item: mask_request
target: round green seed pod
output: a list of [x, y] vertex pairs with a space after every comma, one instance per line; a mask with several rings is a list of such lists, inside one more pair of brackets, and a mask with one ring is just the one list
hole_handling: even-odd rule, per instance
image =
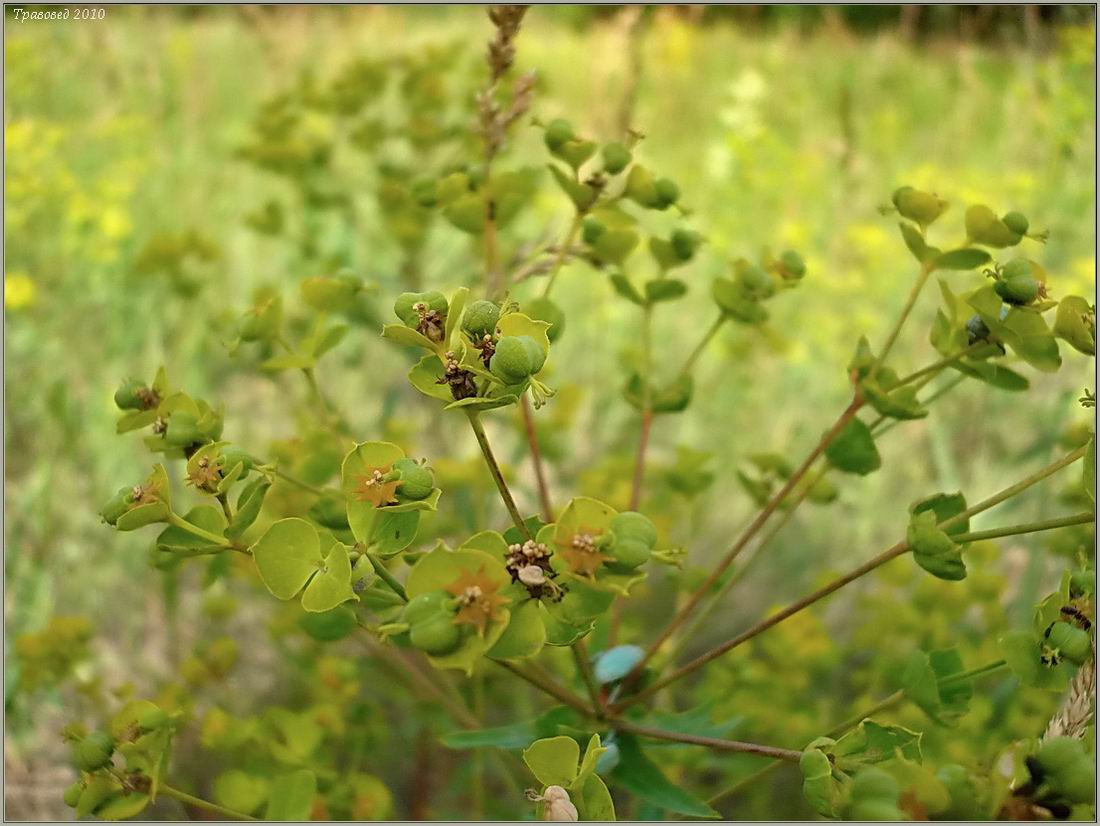
[[869, 767], [856, 774], [852, 781], [851, 794], [853, 799], [863, 801], [886, 801], [895, 802], [899, 793], [898, 782], [894, 777], [884, 770], [874, 767]]
[[547, 125], [544, 136], [545, 145], [553, 152], [560, 150], [565, 143], [574, 139], [573, 127], [569, 121], [559, 118], [553, 120]]
[[434, 656], [443, 656], [452, 652], [458, 647], [461, 642], [462, 636], [461, 631], [450, 616], [443, 614], [438, 614], [414, 624], [410, 629], [409, 636], [411, 644], [416, 648]]
[[1048, 773], [1056, 775], [1061, 773], [1083, 760], [1086, 756], [1082, 742], [1073, 737], [1061, 736], [1047, 739], [1043, 741], [1036, 756], [1037, 760], [1042, 768]]
[[748, 265], [738, 273], [738, 279], [752, 299], [765, 299], [771, 297], [776, 292], [776, 284], [771, 275], [761, 268], [755, 265]]
[[519, 384], [542, 367], [546, 357], [538, 343], [528, 336], [504, 336], [497, 342], [495, 352], [490, 361], [490, 372], [507, 385]]
[[548, 322], [551, 326], [546, 331], [548, 339], [552, 343], [558, 340], [564, 332], [566, 321], [564, 313], [558, 305], [548, 298], [539, 296], [524, 304], [523, 311], [532, 319]]
[[654, 189], [657, 199], [656, 204], [658, 209], [664, 209], [674, 204], [679, 200], [680, 194], [680, 190], [677, 184], [669, 178], [661, 178], [654, 181]]
[[1013, 232], [1020, 235], [1026, 235], [1029, 228], [1029, 223], [1027, 218], [1021, 212], [1013, 211], [1003, 215], [1000, 221]]
[[77, 767], [84, 771], [92, 772], [104, 767], [110, 762], [114, 751], [114, 740], [104, 732], [96, 731], [89, 734], [77, 742], [74, 748], [74, 756]]
[[144, 410], [143, 391], [147, 391], [145, 384], [138, 379], [128, 379], [121, 384], [114, 394], [114, 401], [117, 407], [123, 410]]
[[1096, 784], [1096, 771], [1095, 758], [1091, 756], [1085, 756], [1081, 761], [1062, 771], [1055, 779], [1054, 784], [1065, 799], [1074, 804], [1083, 804], [1095, 802]]
[[81, 795], [85, 787], [79, 780], [68, 787], [63, 794], [63, 800], [65, 804], [71, 808], [75, 808], [79, 801]]
[[167, 714], [164, 710], [157, 706], [151, 705], [143, 709], [137, 718], [136, 722], [139, 728], [144, 731], [153, 731], [161, 728], [168, 724], [169, 719]]
[[394, 304], [394, 313], [405, 325], [415, 329], [419, 323], [419, 314], [414, 307], [420, 303], [424, 304], [428, 310], [436, 311], [442, 315], [446, 315], [448, 308], [448, 301], [443, 294], [437, 291], [430, 291], [421, 293], [413, 293], [409, 292], [399, 295]]
[[185, 447], [194, 443], [200, 439], [200, 433], [197, 420], [193, 415], [184, 411], [177, 411], [169, 416], [164, 437], [167, 443], [176, 447]]
[[652, 551], [652, 547], [637, 538], [625, 537], [617, 539], [609, 551], [616, 563], [631, 569], [636, 568], [649, 560]]
[[1082, 571], [1077, 571], [1071, 574], [1070, 583], [1070, 594], [1074, 596], [1088, 595], [1090, 596], [1095, 594], [1096, 580], [1096, 574], [1095, 570], [1086, 570]]
[[805, 275], [806, 270], [805, 263], [801, 255], [792, 250], [787, 250], [780, 255], [779, 262], [784, 276], [789, 278], [800, 279]]
[[1052, 626], [1047, 637], [1047, 645], [1057, 649], [1062, 657], [1078, 665], [1082, 664], [1088, 659], [1092, 652], [1091, 639], [1089, 633], [1075, 626], [1063, 621], [1057, 621]]
[[123, 487], [115, 494], [101, 510], [100, 514], [106, 523], [112, 526], [116, 524], [118, 519], [129, 510], [129, 506], [132, 500], [132, 488], [128, 487]]
[[632, 159], [632, 153], [625, 145], [619, 142], [613, 142], [604, 146], [602, 152], [605, 171], [612, 175], [618, 174], [629, 165]]
[[895, 803], [887, 800], [866, 800], [855, 803], [849, 811], [847, 819], [858, 821], [899, 821], [903, 819], [902, 814]]
[[632, 511], [626, 511], [618, 514], [610, 521], [609, 528], [618, 538], [627, 538], [640, 541], [649, 548], [653, 548], [656, 544], [658, 536], [657, 530], [653, 524], [647, 517], [640, 513]]
[[467, 307], [463, 319], [462, 326], [464, 331], [478, 338], [493, 334], [500, 316], [500, 307], [494, 302], [483, 299], [474, 302]]
[[1017, 258], [1002, 267], [1000, 278], [994, 282], [994, 288], [998, 295], [1007, 303], [1022, 306], [1031, 303], [1039, 296], [1041, 284], [1033, 275], [1034, 269], [1027, 259]]
[[584, 242], [590, 245], [596, 243], [600, 236], [602, 236], [606, 230], [604, 224], [594, 217], [588, 216], [582, 223], [582, 238]]
[[444, 590], [436, 590], [421, 594], [411, 599], [404, 608], [402, 614], [402, 620], [412, 626], [430, 617], [440, 613], [451, 614], [444, 605], [453, 597]]
[[431, 494], [434, 484], [434, 477], [430, 470], [412, 459], [403, 458], [396, 460], [393, 464], [393, 469], [401, 473], [401, 478], [396, 489], [396, 493], [399, 499], [415, 501], [423, 500]]
[[677, 257], [682, 261], [688, 261], [692, 259], [696, 251], [702, 242], [702, 236], [698, 233], [689, 230], [677, 229], [672, 232], [669, 239], [672, 247]]
[[240, 478], [244, 478], [253, 467], [253, 460], [250, 454], [237, 445], [230, 444], [221, 449], [220, 454], [222, 461], [222, 468], [223, 474], [231, 471], [239, 464], [243, 465]]

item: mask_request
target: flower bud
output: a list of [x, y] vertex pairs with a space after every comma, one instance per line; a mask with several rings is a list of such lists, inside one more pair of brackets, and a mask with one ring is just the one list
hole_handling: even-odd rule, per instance
[[998, 295], [1007, 303], [1020, 306], [1032, 303], [1042, 293], [1042, 285], [1034, 276], [1034, 270], [1028, 259], [1016, 258], [1003, 266], [998, 280], [994, 282], [994, 288]]
[[1001, 219], [1002, 223], [1013, 232], [1019, 235], [1026, 235], [1029, 228], [1029, 223], [1027, 218], [1021, 212], [1013, 211], [1005, 214]]
[[563, 145], [574, 138], [573, 127], [568, 121], [559, 118], [552, 121], [547, 125], [544, 136], [544, 140], [545, 144], [550, 151], [555, 153], [560, 150]]
[[115, 494], [101, 510], [100, 514], [106, 523], [113, 526], [122, 515], [128, 511], [132, 500], [132, 495], [133, 489], [130, 487], [123, 487]]
[[604, 146], [602, 152], [605, 171], [612, 175], [616, 175], [625, 169], [630, 163], [632, 159], [632, 153], [625, 145], [619, 142], [613, 142]]
[[437, 291], [430, 291], [422, 293], [407, 292], [399, 295], [394, 304], [394, 314], [407, 326], [416, 330], [420, 325], [424, 314], [434, 312], [445, 318], [448, 308], [447, 298]]
[[114, 402], [121, 410], [139, 410], [146, 409], [145, 400], [149, 392], [144, 383], [136, 379], [128, 379], [122, 383], [114, 395]]
[[656, 195], [656, 208], [662, 210], [674, 204], [679, 200], [680, 194], [680, 190], [677, 184], [669, 178], [661, 178], [654, 181], [654, 191]]
[[545, 805], [544, 820], [558, 822], [578, 822], [579, 814], [568, 793], [562, 786], [550, 785], [544, 792], [542, 798]]
[[74, 747], [74, 756], [77, 767], [83, 771], [92, 772], [104, 767], [110, 762], [114, 751], [114, 741], [109, 735], [100, 731], [94, 731], [77, 742]]
[[545, 362], [545, 355], [539, 345], [529, 336], [504, 336], [496, 343], [496, 350], [490, 361], [490, 372], [504, 383], [508, 385], [518, 384], [539, 371]]

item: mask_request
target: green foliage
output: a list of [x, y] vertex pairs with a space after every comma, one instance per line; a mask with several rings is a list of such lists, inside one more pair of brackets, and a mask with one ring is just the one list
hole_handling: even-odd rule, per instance
[[[542, 86], [513, 67], [523, 8], [494, 7], [487, 69], [466, 59], [467, 46], [350, 62], [326, 80], [308, 73], [259, 110], [237, 155], [282, 188], [246, 219], [261, 243], [284, 247], [296, 291], [274, 278], [235, 311], [216, 303], [230, 411], [171, 385], [163, 367], [150, 383], [130, 377], [114, 390], [118, 434], [143, 431], [143, 445], [161, 460], [141, 484], [120, 487], [99, 513], [107, 527], [146, 534], [173, 623], [192, 608], [184, 589], [202, 589], [202, 612], [151, 701], [86, 680], [91, 626], [73, 619], [16, 640], [22, 690], [56, 689], [69, 680], [92, 700], [66, 732], [79, 778], [63, 795], [79, 817], [134, 818], [165, 797], [223, 815], [283, 820], [391, 818], [398, 783], [454, 815], [526, 817], [516, 750], [539, 785], [526, 795], [544, 819], [615, 820], [615, 801], [633, 817], [721, 817], [722, 790], [769, 754], [801, 767], [804, 801], [783, 800], [784, 811], [837, 818], [1008, 817], [1021, 805], [1042, 816], [1088, 815], [1095, 761], [1078, 737], [1033, 743], [1053, 708], [1036, 689], [1062, 690], [1093, 657], [1094, 566], [1066, 573], [1061, 588], [1038, 604], [1033, 628], [1013, 630], [999, 597], [1009, 589], [987, 566], [996, 546], [973, 538], [963, 493], [937, 494], [912, 504], [907, 522], [877, 514], [902, 542], [776, 615], [769, 587], [742, 592], [764, 618], [734, 638], [726, 622], [705, 623], [701, 604], [716, 605], [805, 500], [835, 507], [837, 529], [873, 506], [862, 478], [897, 462], [882, 436], [892, 426], [942, 429], [944, 417], [977, 442], [992, 423], [940, 402], [951, 375], [986, 394], [1031, 391], [1027, 369], [1054, 374], [1064, 365], [1059, 339], [1083, 356], [1095, 355], [1095, 308], [1083, 297], [1057, 293], [1064, 261], [1036, 262], [1024, 242], [1047, 240], [1020, 211], [967, 206], [907, 184], [890, 196], [902, 238], [889, 259], [915, 271], [910, 298], [882, 293], [866, 263], [859, 278], [883, 305], [870, 324], [853, 310], [844, 325], [874, 326], [881, 350], [862, 337], [847, 370], [848, 409], [824, 432], [813, 404], [788, 398], [800, 424], [823, 436], [806, 452], [773, 452], [698, 411], [731, 389], [753, 401], [767, 351], [809, 350], [814, 369], [840, 386], [841, 369], [812, 344], [823, 298], [840, 277], [814, 255], [826, 239], [862, 265], [853, 240], [825, 225], [826, 238], [780, 226], [724, 238], [721, 212], [696, 211], [700, 181], [679, 171], [629, 127], [607, 137], [560, 118], [540, 122]], [[268, 631], [288, 688], [257, 711], [228, 678], [252, 652], [237, 641], [236, 598], [267, 592], [266, 614], [240, 617]], [[244, 403], [228, 386], [229, 371], [300, 387], [306, 399], [291, 435], [270, 440], [256, 397]], [[1089, 509], [1059, 532], [1075, 565], [1092, 529], [1094, 437], [1080, 435], [1070, 448], [1087, 469], [1063, 499]], [[187, 295], [191, 265], [218, 257], [196, 232], [147, 247], [143, 272], [167, 270]], [[931, 273], [941, 274], [930, 364], [901, 373], [903, 326], [920, 324]], [[881, 594], [860, 594], [849, 628], [802, 610], [872, 571], [886, 580]], [[698, 514], [757, 505], [728, 552], [697, 553], [713, 537]], [[349, 267], [365, 191], [381, 244], [367, 266]], [[818, 575], [815, 529], [799, 526], [807, 552], [774, 589], [778, 596]], [[173, 338], [173, 301], [129, 320]], [[553, 290], [583, 274], [601, 298], [587, 305]], [[568, 222], [561, 240], [535, 230], [544, 202]], [[623, 444], [604, 457], [586, 438], [608, 422]], [[823, 735], [835, 722], [894, 687], [899, 697]], [[933, 577], [918, 579], [880, 567], [904, 552]], [[955, 478], [960, 458], [935, 441], [936, 475]], [[977, 681], [1005, 664], [1021, 683], [988, 690]], [[345, 177], [348, 151], [371, 175], [362, 192]], [[614, 378], [587, 368], [605, 349], [620, 359]], [[727, 350], [719, 380], [702, 373], [718, 342]], [[473, 752], [440, 770], [435, 745]], [[1014, 402], [1037, 417], [1056, 417], [1030, 393]], [[196, 772], [196, 796], [178, 789], [169, 772]], [[629, 319], [623, 342], [605, 337], [605, 319]], [[1026, 432], [999, 450], [1042, 453]], [[535, 711], [527, 684], [563, 705]], [[170, 761], [175, 735], [201, 755]], [[594, 422], [576, 412], [584, 392], [597, 401]], [[789, 243], [807, 251], [755, 249], [760, 239]], [[686, 441], [662, 464], [668, 432]], [[1034, 520], [1005, 536], [1051, 529]], [[1017, 588], [1026, 602], [1039, 573]], [[763, 800], [766, 783], [739, 790]]]

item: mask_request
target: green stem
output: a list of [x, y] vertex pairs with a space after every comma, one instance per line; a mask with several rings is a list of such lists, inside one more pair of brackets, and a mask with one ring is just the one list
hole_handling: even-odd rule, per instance
[[954, 354], [941, 359], [902, 378], [894, 385], [890, 387], [891, 391], [919, 380], [923, 378], [930, 377], [949, 367], [965, 357], [992, 345], [987, 342], [982, 341], [969, 346]]
[[249, 821], [257, 821], [257, 818], [191, 795], [183, 791], [161, 783], [158, 787], [158, 793], [177, 800], [181, 802], [234, 820]]
[[376, 573], [403, 602], [407, 603], [409, 599], [406, 591], [402, 584], [398, 581], [386, 567], [383, 561], [377, 555], [364, 550], [363, 551], [372, 565]]
[[562, 243], [559, 247], [543, 293], [543, 298], [549, 298], [557, 276], [564, 262], [566, 256], [581, 226], [584, 214], [576, 211]]
[[952, 536], [952, 540], [959, 544], [1008, 536], [1027, 534], [1092, 522], [1095, 518], [1095, 514], [1092, 510], [1048, 520], [1026, 523], [981, 531], [975, 531]]
[[867, 378], [873, 379], [878, 370], [884, 363], [891, 349], [896, 342], [901, 330], [912, 311], [919, 295], [932, 271], [931, 267], [927, 264], [923, 264], [916, 280], [911, 290], [901, 313], [890, 332], [880, 354], [870, 368]]
[[466, 413], [472, 429], [488, 468], [508, 512], [520, 533], [528, 539], [532, 538], [528, 529], [520, 513], [494, 456], [489, 441], [477, 412], [471, 410], [467, 407]]
[[682, 367], [678, 375], [682, 378], [692, 372], [695, 364], [705, 350], [707, 346], [714, 337], [719, 331], [728, 318], [724, 312], [716, 320], [706, 332], [700, 341], [688, 357]]
[[174, 512], [170, 511], [168, 515], [168, 522], [177, 527], [214, 544], [224, 548], [229, 548], [233, 547], [233, 543], [229, 540], [221, 536], [207, 531], [200, 527], [189, 522], [178, 515]]
[[272, 472], [276, 476], [291, 484], [318, 496], [324, 496], [325, 492], [320, 488], [305, 482], [293, 476], [282, 471], [275, 467]]
[[947, 686], [977, 678], [997, 671], [1008, 666], [1007, 661], [1001, 659], [988, 664], [965, 671], [950, 675], [937, 682], [940, 687]]
[[[613, 711], [617, 713], [668, 686], [810, 606], [910, 550], [906, 541], [902, 540], [853, 570], [794, 602], [785, 608], [758, 622], [747, 630], [703, 654], [619, 704]], [[939, 523], [937, 527], [944, 530], [1015, 496], [1084, 456], [1086, 447], [1082, 446], [1067, 455], [961, 513]]]

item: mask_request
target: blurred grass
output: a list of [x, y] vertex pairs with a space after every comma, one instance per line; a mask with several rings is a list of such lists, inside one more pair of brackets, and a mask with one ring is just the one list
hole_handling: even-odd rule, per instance
[[[323, 77], [353, 56], [438, 42], [461, 42], [476, 61], [489, 27], [475, 8], [289, 8], [254, 17], [242, 9], [111, 8], [102, 23], [9, 23], [6, 29], [6, 585], [6, 642], [57, 612], [87, 612], [111, 629], [111, 650], [119, 657], [148, 638], [144, 607], [158, 580], [144, 560], [148, 537], [114, 534], [100, 524], [95, 510], [119, 485], [143, 475], [150, 461], [137, 439], [115, 437], [111, 395], [120, 378], [167, 364], [174, 381], [197, 394], [227, 401], [227, 434], [244, 434], [255, 451], [291, 429], [288, 401], [304, 392], [290, 379], [254, 378], [226, 356], [224, 319], [244, 308], [254, 285], [275, 280], [289, 296], [310, 272], [295, 272], [289, 251], [248, 231], [240, 219], [279, 187], [232, 157], [261, 101], [308, 70]], [[879, 343], [904, 300], [914, 269], [891, 221], [875, 209], [902, 183], [934, 189], [955, 204], [941, 224], [956, 227], [970, 201], [1021, 210], [1052, 237], [1040, 253], [1056, 295], [1095, 293], [1094, 26], [1052, 30], [1045, 49], [933, 39], [915, 47], [888, 33], [858, 38], [843, 32], [779, 27], [765, 36], [726, 24], [698, 27], [673, 14], [658, 14], [645, 35], [635, 125], [647, 136], [638, 154], [647, 164], [678, 181], [709, 246], [687, 274], [695, 301], [657, 315], [658, 352], [671, 374], [713, 317], [707, 285], [735, 257], [791, 246], [805, 253], [810, 273], [799, 291], [778, 298], [767, 337], [728, 327], [701, 362], [695, 402], [688, 415], [659, 420], [653, 435], [655, 461], [670, 462], [676, 444], [715, 453], [716, 482], [683, 525], [667, 526], [699, 563], [722, 548], [753, 510], [735, 482], [734, 465], [750, 451], [774, 449], [796, 458], [810, 446], [846, 400], [844, 366], [860, 334]], [[743, 618], [805, 585], [827, 565], [845, 566], [894, 536], [908, 502], [935, 489], [959, 487], [983, 496], [1050, 454], [1068, 422], [1087, 418], [1072, 401], [1091, 380], [1091, 362], [1064, 347], [1065, 366], [1057, 376], [1034, 374], [1027, 401], [966, 384], [926, 421], [901, 426], [884, 441], [885, 470], [871, 478], [846, 480], [843, 504], [827, 514], [801, 514], [774, 550], [784, 565], [757, 569], [757, 587], [729, 608], [725, 619]], [[621, 477], [636, 438], [635, 415], [617, 400], [619, 362], [636, 337], [634, 308], [614, 303], [606, 279], [578, 265], [563, 272], [559, 297], [570, 320], [554, 364], [571, 365], [569, 379], [579, 397], [576, 438], [556, 476], [559, 502], [576, 490], [622, 498]], [[532, 111], [543, 119], [565, 114], [588, 133], [610, 139], [629, 62], [622, 28], [613, 17], [579, 31], [548, 10], [534, 9], [519, 40], [519, 66], [537, 69], [544, 85]], [[394, 352], [361, 333], [319, 371], [363, 439], [381, 436], [382, 399], [371, 376], [382, 359], [391, 382], [405, 372]], [[193, 229], [217, 243], [222, 257], [197, 268], [198, 295], [180, 295], [169, 278], [135, 273], [135, 259], [151, 236]], [[397, 251], [383, 238], [378, 215], [365, 213], [354, 265], [380, 285], [379, 311], [387, 314]], [[473, 262], [457, 233], [442, 229], [430, 240], [427, 281], [438, 286], [473, 280]], [[896, 351], [900, 366], [915, 369], [935, 358], [924, 337], [936, 305], [929, 289]], [[565, 228], [566, 205], [545, 186], [516, 233]], [[526, 163], [544, 159], [537, 130], [521, 130], [513, 157]], [[1049, 514], [1054, 499], [1037, 495], [1011, 507], [1019, 517]], [[460, 427], [447, 422], [440, 431], [460, 457], [473, 452]], [[421, 411], [399, 425], [414, 446], [428, 425]], [[523, 454], [518, 437], [502, 449], [518, 463]], [[950, 277], [960, 290], [981, 277], [959, 274]]]

